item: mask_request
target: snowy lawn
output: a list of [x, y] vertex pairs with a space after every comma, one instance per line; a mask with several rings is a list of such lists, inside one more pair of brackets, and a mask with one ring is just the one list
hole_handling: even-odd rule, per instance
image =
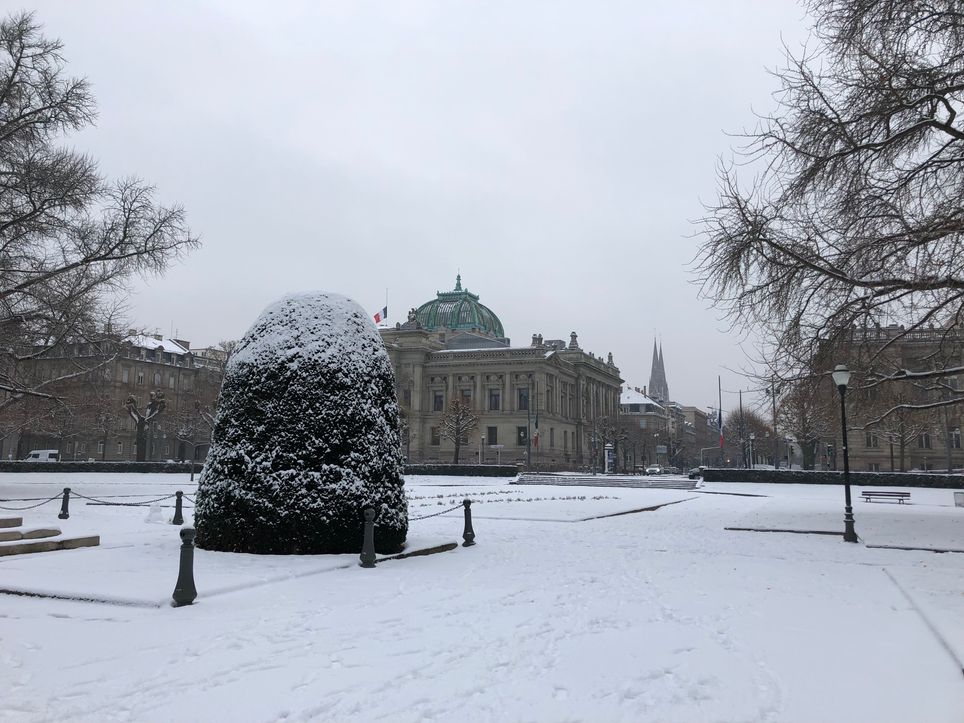
[[[816, 486], [711, 484], [698, 491], [508, 485], [501, 479], [415, 477], [407, 479], [411, 521], [409, 549], [462, 540], [462, 510], [414, 521], [472, 498], [477, 545], [437, 555], [381, 562], [376, 570], [360, 569], [355, 556], [307, 557], [234, 555], [197, 550], [195, 571], [199, 598], [190, 608], [138, 607], [0, 595], [0, 720], [107, 720], [830, 721], [960, 721], [964, 703], [964, 554], [896, 551], [843, 543], [839, 537], [723, 531], [730, 526], [842, 530], [843, 489]], [[57, 502], [23, 514], [26, 527], [57, 524], [66, 533], [100, 533], [102, 547], [0, 559], [0, 587], [105, 597], [152, 605], [168, 600], [176, 579], [179, 542], [175, 525], [145, 522], [145, 508], [89, 506], [72, 499], [70, 520], [57, 521]], [[962, 547], [963, 508], [954, 508], [951, 491], [912, 490], [912, 506], [861, 503], [854, 488], [856, 526], [864, 543]], [[193, 493], [185, 475], [0, 475], [0, 498], [50, 497], [65, 485], [91, 497]], [[767, 497], [742, 497], [705, 492], [746, 492]], [[665, 504], [655, 511], [610, 515]]]

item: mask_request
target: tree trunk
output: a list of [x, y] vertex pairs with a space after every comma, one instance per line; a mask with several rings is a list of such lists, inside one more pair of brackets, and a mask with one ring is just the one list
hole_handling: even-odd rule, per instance
[[899, 451], [900, 471], [903, 472], [905, 471], [905, 455], [906, 441], [902, 436], [899, 440]]
[[146, 461], [147, 449], [147, 443], [146, 424], [145, 420], [138, 420], [136, 424], [136, 461], [141, 462]]
[[460, 452], [460, 443], [458, 438], [456, 438], [455, 443], [453, 461], [454, 464], [459, 464]]

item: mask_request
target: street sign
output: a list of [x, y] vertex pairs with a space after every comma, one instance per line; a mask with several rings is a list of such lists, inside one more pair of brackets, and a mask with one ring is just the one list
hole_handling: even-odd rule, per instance
[[667, 452], [667, 446], [665, 445], [656, 445], [656, 453], [659, 454], [666, 454]]

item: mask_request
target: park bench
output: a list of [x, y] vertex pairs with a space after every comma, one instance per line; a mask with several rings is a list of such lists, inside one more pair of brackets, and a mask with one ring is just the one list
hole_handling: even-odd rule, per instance
[[895, 500], [900, 504], [910, 500], [910, 492], [900, 491], [878, 491], [866, 490], [861, 493], [863, 500], [868, 502], [876, 500]]

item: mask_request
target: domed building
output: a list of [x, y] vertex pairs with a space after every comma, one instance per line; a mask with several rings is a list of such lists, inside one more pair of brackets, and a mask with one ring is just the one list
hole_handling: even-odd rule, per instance
[[398, 398], [406, 426], [403, 430], [403, 451], [409, 462], [456, 462], [456, 443], [445, 434], [455, 400], [479, 421], [460, 441], [457, 461], [464, 463], [519, 463], [542, 469], [588, 468], [592, 463], [593, 434], [618, 413], [621, 378], [610, 354], [606, 360], [580, 349], [575, 331], [570, 334], [568, 342], [533, 334], [529, 346], [512, 346], [496, 313], [480, 302], [480, 297], [463, 287], [458, 275], [453, 291], [437, 292], [436, 297], [409, 311], [407, 321], [380, 331], [395, 369]]

